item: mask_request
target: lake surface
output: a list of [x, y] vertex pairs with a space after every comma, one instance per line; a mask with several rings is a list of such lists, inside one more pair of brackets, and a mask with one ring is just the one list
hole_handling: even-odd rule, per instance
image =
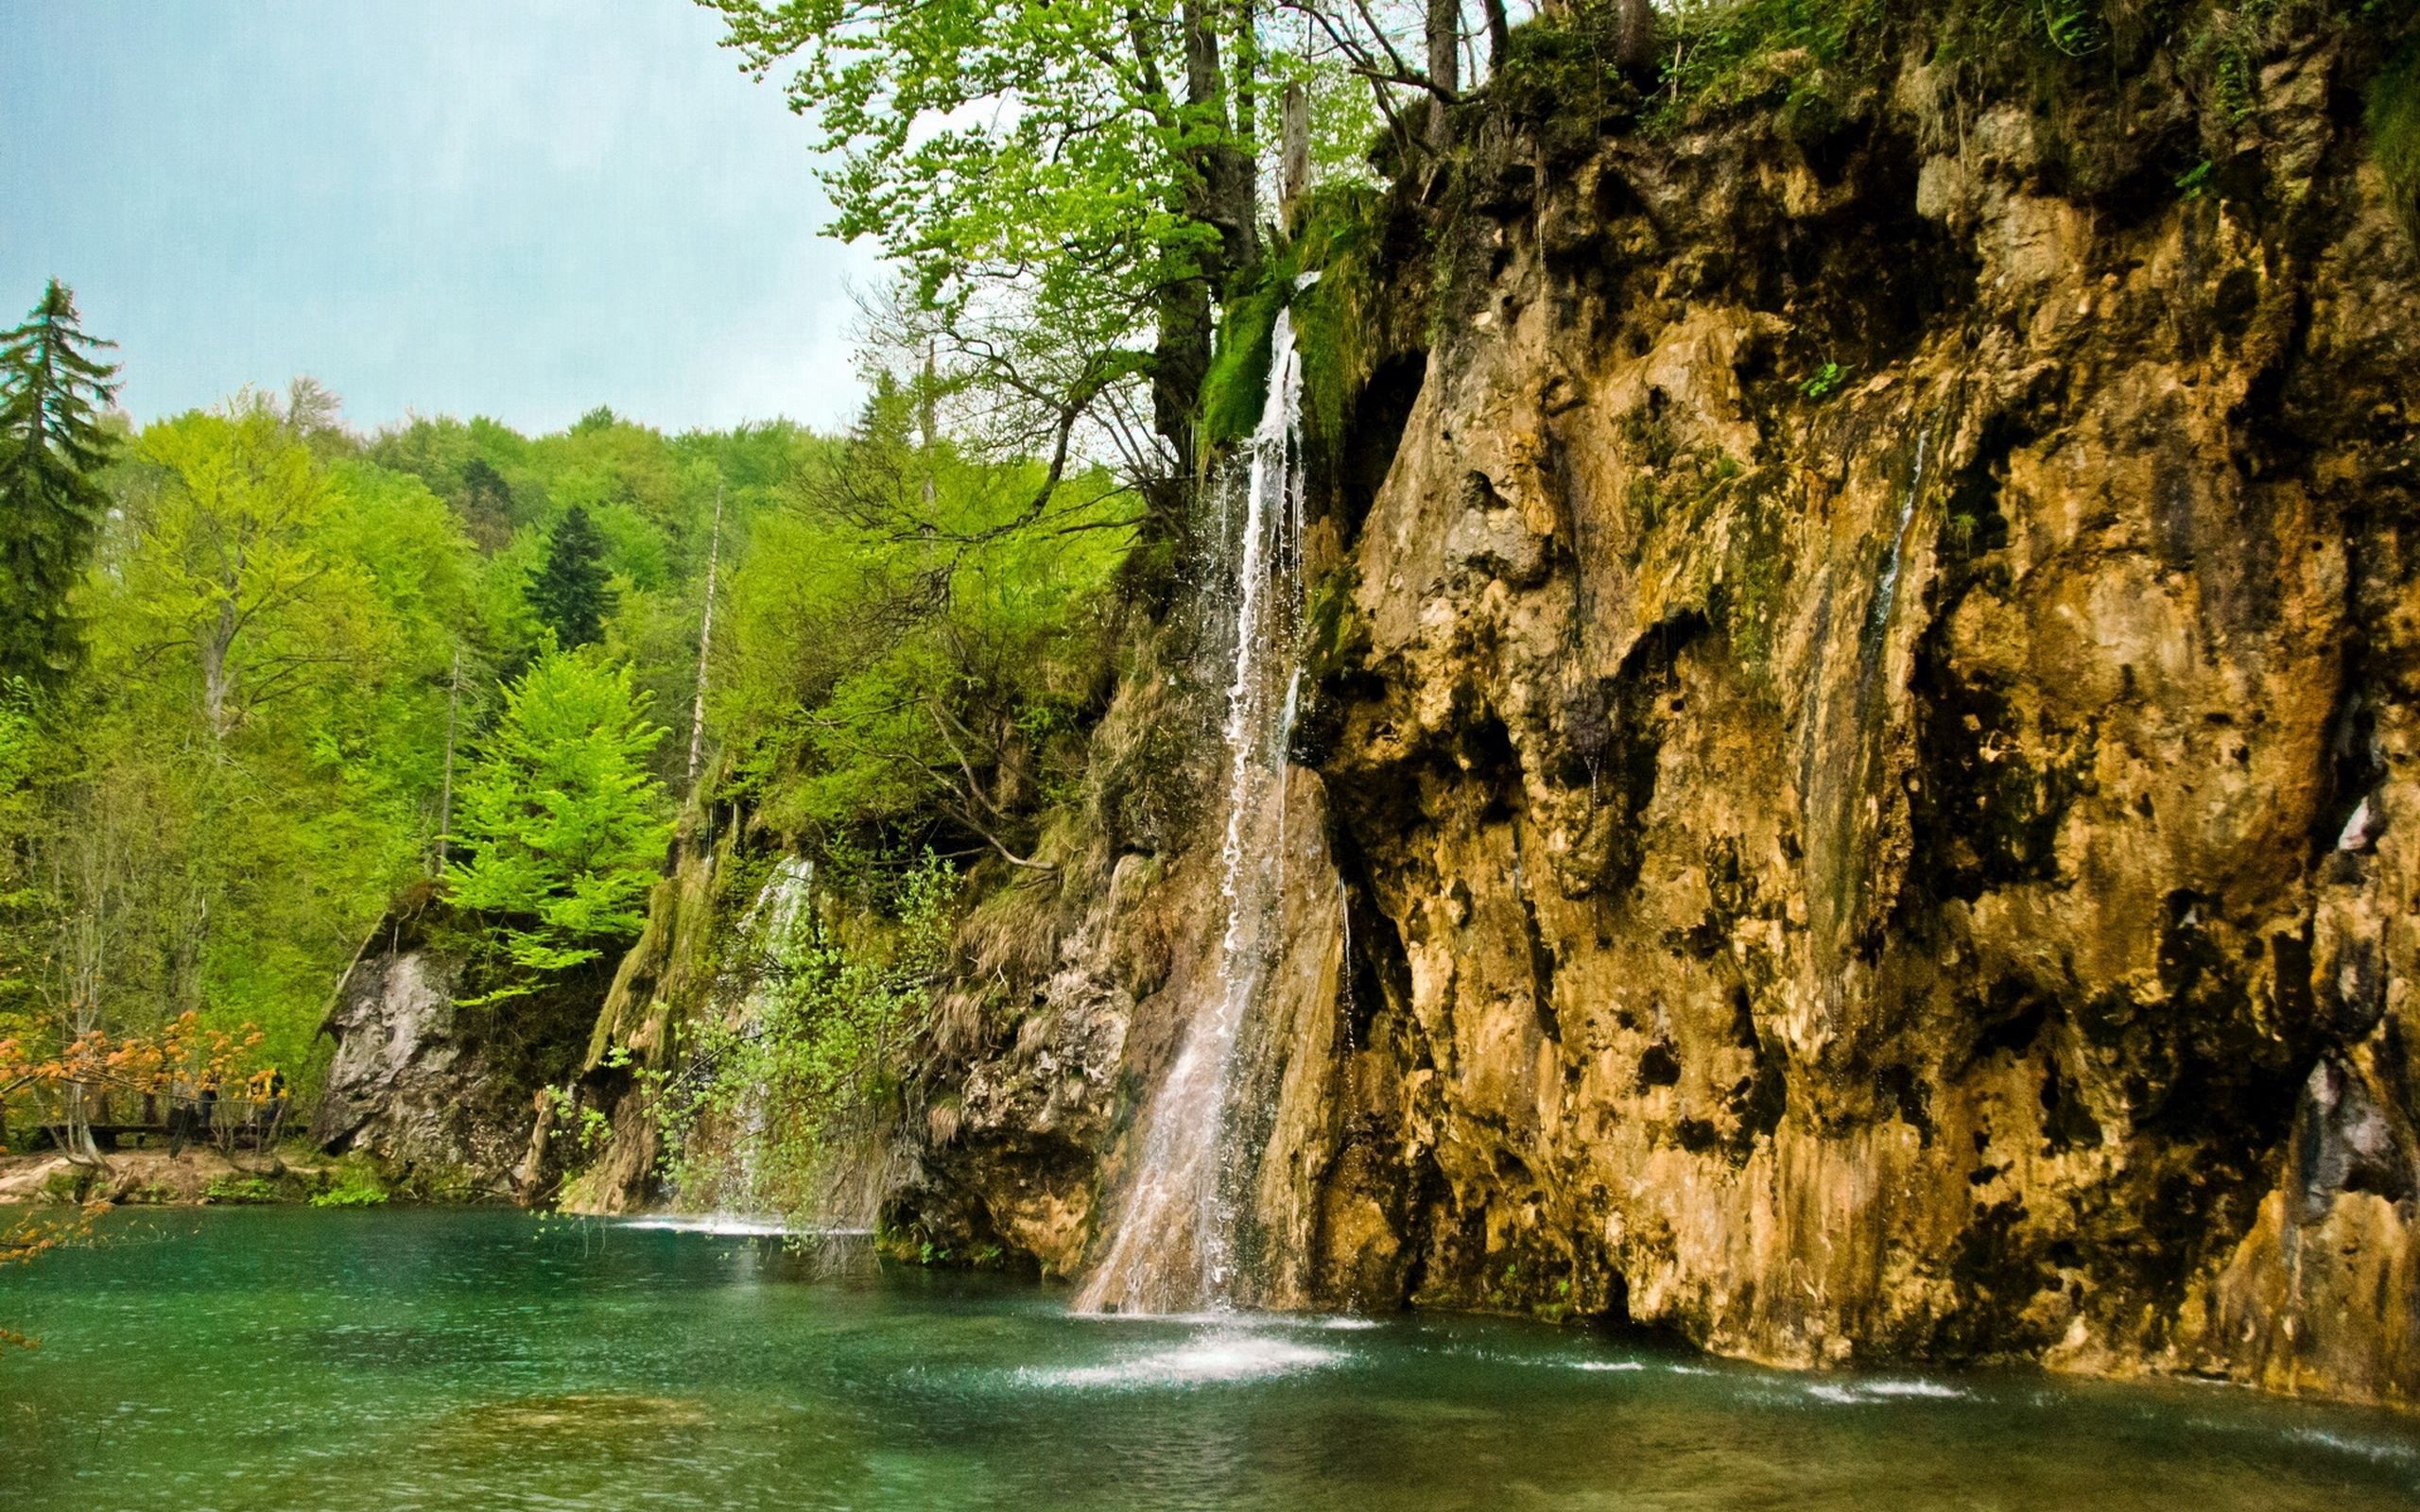
[[1069, 1317], [1062, 1292], [877, 1264], [847, 1244], [800, 1257], [772, 1241], [473, 1211], [258, 1209], [113, 1214], [103, 1245], [0, 1277], [0, 1319], [40, 1335], [42, 1349], [0, 1356], [0, 1506], [9, 1512], [415, 1509], [1498, 1508], [1821, 1509], [2354, 1509], [2420, 1505], [2420, 1423], [2205, 1386], [2125, 1387], [2010, 1373], [1799, 1376], [1656, 1351], [1570, 1331], [1480, 1319], [1115, 1320]]

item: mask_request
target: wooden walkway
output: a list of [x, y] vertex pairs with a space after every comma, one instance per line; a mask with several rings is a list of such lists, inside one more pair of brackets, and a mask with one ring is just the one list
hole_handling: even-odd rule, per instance
[[[187, 1144], [212, 1144], [225, 1151], [239, 1147], [259, 1150], [273, 1149], [282, 1132], [288, 1102], [286, 1098], [219, 1097], [212, 1099], [144, 1095], [140, 1112], [131, 1118], [118, 1116], [108, 1095], [92, 1098], [95, 1114], [86, 1124], [95, 1148], [108, 1153], [128, 1145], [143, 1149], [164, 1143], [173, 1154]], [[66, 1148], [67, 1123], [61, 1118], [40, 1119], [31, 1129], [37, 1141], [30, 1147]]]

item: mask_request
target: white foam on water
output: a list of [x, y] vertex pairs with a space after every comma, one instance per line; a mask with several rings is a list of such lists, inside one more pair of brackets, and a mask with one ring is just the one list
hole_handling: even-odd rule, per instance
[[1806, 1394], [1818, 1400], [1838, 1404], [1858, 1404], [1898, 1399], [1963, 1400], [1969, 1395], [1965, 1391], [1943, 1383], [1920, 1380], [1891, 1379], [1865, 1382], [1811, 1383], [1805, 1387]]
[[2420, 1460], [2420, 1446], [2352, 1436], [2316, 1428], [2289, 1429], [2283, 1435], [2290, 1440], [2386, 1463], [2412, 1463]]
[[1968, 1392], [1943, 1383], [1919, 1380], [1887, 1380], [1863, 1383], [1863, 1389], [1876, 1397], [1921, 1398], [1942, 1400], [1964, 1400]]
[[727, 1237], [766, 1237], [840, 1238], [871, 1237], [873, 1228], [789, 1224], [778, 1218], [724, 1214], [666, 1214], [622, 1220], [620, 1227], [633, 1229], [700, 1234]]
[[1569, 1363], [1569, 1367], [1577, 1370], [1592, 1372], [1634, 1372], [1646, 1370], [1646, 1366], [1640, 1361], [1616, 1361], [1587, 1360]]
[[1043, 1369], [1028, 1368], [1016, 1372], [1021, 1383], [1044, 1386], [1103, 1389], [1147, 1389], [1239, 1382], [1288, 1375], [1328, 1366], [1343, 1357], [1337, 1351], [1264, 1334], [1227, 1332], [1199, 1337], [1168, 1349], [1100, 1366]]
[[1229, 1332], [1366, 1326], [1357, 1320], [1343, 1316], [1334, 1321], [1317, 1314], [1295, 1314], [1232, 1308], [1214, 1308], [1177, 1313], [1154, 1313], [1143, 1311], [1093, 1312], [1070, 1310], [1065, 1315], [1072, 1321], [1088, 1324], [1099, 1323], [1150, 1326], [1163, 1329], [1172, 1326], [1187, 1326], [1198, 1330]]

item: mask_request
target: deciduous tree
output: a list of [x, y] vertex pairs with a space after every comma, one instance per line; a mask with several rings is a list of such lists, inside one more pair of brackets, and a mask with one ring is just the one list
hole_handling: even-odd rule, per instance
[[550, 651], [506, 691], [501, 717], [457, 797], [457, 834], [471, 855], [452, 875], [449, 891], [459, 907], [507, 918], [505, 938], [514, 963], [528, 971], [554, 971], [593, 959], [608, 945], [634, 937], [642, 925], [644, 901], [662, 865], [670, 829], [663, 789], [647, 759], [666, 731], [646, 719], [646, 698], [635, 691], [630, 669], [607, 670], [578, 655]]

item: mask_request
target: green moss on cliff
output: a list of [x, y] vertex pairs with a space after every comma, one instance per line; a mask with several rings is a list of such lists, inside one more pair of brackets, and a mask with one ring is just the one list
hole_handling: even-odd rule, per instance
[[1890, 59], [1883, 40], [1892, 18], [1890, 0], [1746, 0], [1737, 5], [1699, 5], [1684, 8], [1670, 20], [1671, 58], [1648, 121], [1651, 129], [1672, 130], [1703, 112], [1762, 103], [1804, 112], [1825, 94], [1828, 69], [1868, 66]]
[[[1209, 447], [1229, 446], [1249, 438], [1264, 407], [1277, 316], [1289, 309], [1304, 370], [1305, 427], [1317, 440], [1332, 445], [1341, 438], [1352, 401], [1374, 366], [1381, 277], [1374, 228], [1382, 209], [1381, 191], [1367, 184], [1340, 184], [1314, 193], [1305, 204], [1298, 235], [1272, 252], [1244, 293], [1228, 305], [1201, 396], [1201, 435]], [[1305, 274], [1316, 275], [1316, 282], [1302, 287]]]
[[[1820, 131], [1856, 88], [1883, 82], [1914, 49], [1955, 65], [1966, 88], [1991, 81], [2030, 80], [2036, 96], [2051, 100], [2103, 84], [2164, 49], [2174, 61], [2175, 78], [2218, 133], [2250, 117], [2259, 105], [2259, 66], [2293, 35], [2331, 24], [2377, 33], [2398, 26], [2410, 9], [2392, 0], [1698, 0], [1666, 14], [1660, 43], [1665, 59], [1647, 113], [1650, 129], [1669, 132], [1716, 112], [1747, 107], [1773, 108], [1795, 135], [1803, 115]], [[1593, 8], [1583, 5], [1568, 20], [1547, 24], [1566, 33], [1584, 32]], [[1541, 57], [1572, 51], [1567, 38], [1556, 49], [1540, 41], [1529, 48]]]
[[2420, 39], [2404, 45], [2376, 78], [2369, 91], [2365, 117], [2373, 155], [2386, 178], [2394, 209], [2408, 227], [2420, 233]]
[[1201, 387], [1200, 433], [1206, 449], [1232, 444], [1250, 436], [1262, 410], [1272, 353], [1274, 326], [1278, 315], [1286, 306], [1291, 282], [1272, 266], [1253, 289], [1230, 304], [1222, 319], [1216, 352]]

